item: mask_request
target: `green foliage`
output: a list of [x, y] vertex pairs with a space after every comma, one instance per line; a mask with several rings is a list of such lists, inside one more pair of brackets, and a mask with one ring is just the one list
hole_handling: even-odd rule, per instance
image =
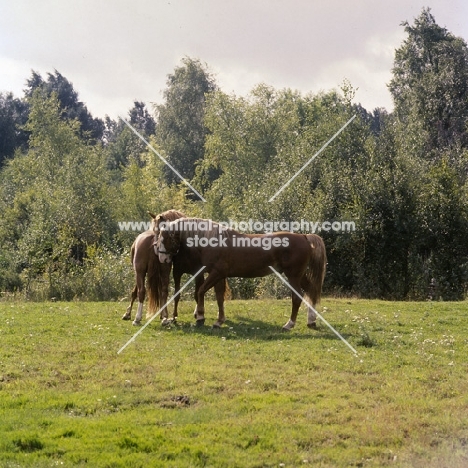
[[467, 265], [468, 251], [465, 234], [468, 228], [467, 200], [463, 184], [464, 180], [449, 163], [447, 159], [443, 159], [438, 163], [433, 165], [425, 181], [420, 202], [420, 212], [425, 214], [421, 220], [423, 234], [420, 239], [420, 243], [426, 255], [425, 262], [429, 275], [437, 279], [439, 297], [450, 300], [464, 298], [467, 281]]
[[[182, 65], [176, 68], [173, 74], [168, 75], [167, 88], [164, 93], [165, 103], [156, 107], [158, 116], [157, 139], [166, 152], [167, 159], [188, 181], [194, 176], [196, 164], [203, 160], [205, 139], [207, 131], [204, 125], [205, 100], [207, 95], [216, 89], [215, 81], [206, 68], [200, 61], [186, 57], [182, 61]], [[179, 178], [166, 166], [164, 170], [165, 180], [169, 183], [179, 183]]]
[[[108, 162], [108, 167], [112, 172], [115, 178], [120, 181], [120, 171], [124, 170], [128, 164], [138, 164], [141, 168], [146, 163], [142, 159], [142, 154], [146, 153], [147, 147], [140, 137], [135, 134], [122, 120], [114, 121], [107, 116], [105, 124], [106, 128], [104, 136]], [[153, 117], [149, 113], [144, 103], [135, 101], [133, 107], [129, 112], [126, 120], [138, 134], [146, 140], [155, 134], [156, 124]]]
[[54, 73], [48, 73], [46, 81], [38, 72], [33, 71], [31, 77], [27, 80], [26, 97], [31, 98], [36, 92], [40, 92], [46, 97], [50, 97], [54, 94], [59, 101], [61, 112], [60, 117], [65, 120], [71, 122], [76, 120], [80, 123], [79, 128], [80, 136], [90, 143], [94, 143], [100, 140], [103, 134], [104, 124], [100, 119], [93, 118], [83, 102], [79, 101], [78, 94], [74, 88], [72, 83], [55, 69]]
[[[304, 221], [319, 226], [325, 221], [352, 221], [357, 229], [352, 232], [316, 231], [325, 241], [328, 258], [325, 290], [332, 294], [395, 299], [425, 299], [431, 286], [431, 296], [446, 300], [465, 298], [468, 281], [468, 245], [463, 238], [467, 230], [468, 118], [468, 49], [465, 42], [438, 25], [427, 8], [412, 23], [402, 23], [408, 36], [397, 51], [389, 87], [395, 102], [395, 112], [376, 109], [371, 113], [355, 102], [356, 91], [347, 79], [337, 90], [305, 95], [289, 89], [278, 90], [265, 84], [258, 85], [244, 98], [220, 91], [204, 63], [186, 57], [168, 78], [163, 105], [156, 106], [154, 119], [143, 102], [135, 102], [127, 117], [131, 125], [208, 199], [203, 204], [123, 122], [106, 119], [105, 128], [90, 115], [70, 82], [57, 71], [45, 80], [35, 71], [28, 82], [27, 100], [15, 100], [11, 94], [0, 96], [1, 143], [8, 159], [0, 171], [0, 291], [19, 291], [27, 297], [117, 299], [130, 285], [131, 268], [123, 258], [138, 233], [119, 229], [119, 222], [150, 222], [148, 211], [156, 213], [171, 209], [219, 221]], [[280, 297], [289, 294], [270, 279], [231, 279], [233, 298]], [[352, 116], [357, 116], [318, 156], [318, 152]], [[96, 131], [100, 129], [105, 131], [99, 144]]]
[[21, 281], [15, 264], [14, 255], [8, 251], [4, 250], [0, 252], [0, 291], [15, 291], [21, 289]]
[[0, 168], [4, 160], [12, 157], [17, 149], [26, 149], [28, 136], [23, 127], [27, 119], [27, 113], [28, 107], [26, 103], [19, 99], [14, 97], [12, 93], [0, 94]]
[[424, 288], [433, 278], [438, 282], [440, 298], [457, 299], [464, 297], [466, 288], [466, 269], [468, 250], [463, 239], [467, 221], [466, 202], [466, 147], [468, 143], [468, 105], [468, 49], [464, 40], [454, 36], [445, 29], [437, 25], [429, 9], [424, 9], [413, 25], [404, 23], [408, 38], [396, 52], [392, 79], [390, 87], [395, 103], [394, 128], [394, 153], [401, 167], [408, 167], [406, 188], [401, 199], [409, 210], [406, 217], [406, 230], [401, 235], [406, 241], [407, 254], [405, 264], [405, 281], [409, 288], [401, 297], [408, 295], [424, 296]]
[[425, 8], [412, 25], [404, 23], [408, 38], [396, 52], [392, 80], [389, 86], [395, 101], [396, 112], [400, 120], [407, 126], [421, 129], [425, 135], [423, 152], [448, 147], [467, 147], [468, 137], [466, 124], [468, 117], [468, 49], [465, 40], [456, 37], [437, 24], [429, 8]]
[[28, 285], [27, 292], [27, 298], [34, 301], [43, 301], [51, 298], [65, 300], [86, 300], [103, 301], [116, 300], [125, 296], [131, 288], [134, 280], [134, 274], [132, 270], [128, 251], [111, 252], [108, 248], [91, 245], [86, 248], [82, 262], [69, 265], [67, 269], [48, 269], [47, 274], [32, 276], [28, 269], [21, 274]]
[[56, 97], [46, 98], [38, 91], [30, 100], [31, 109], [27, 127], [30, 134], [30, 148], [27, 154], [19, 155], [7, 165], [3, 174], [4, 183], [2, 200], [5, 215], [1, 222], [1, 231], [4, 235], [2, 245], [13, 247], [16, 263], [22, 270], [22, 277], [27, 290], [31, 280], [39, 276], [48, 281], [51, 292], [56, 290], [52, 286], [54, 275], [66, 275], [75, 264], [82, 262], [86, 246], [108, 241], [112, 235], [113, 228], [110, 216], [107, 177], [102, 150], [98, 147], [88, 146], [78, 136], [79, 124], [61, 120], [59, 104]]

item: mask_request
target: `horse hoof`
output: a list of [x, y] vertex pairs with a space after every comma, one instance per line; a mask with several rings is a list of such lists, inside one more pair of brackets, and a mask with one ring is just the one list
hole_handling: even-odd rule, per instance
[[214, 329], [221, 329], [221, 325], [218, 323], [214, 323], [212, 327]]
[[316, 322], [311, 323], [307, 324], [307, 327], [310, 329], [317, 329], [317, 325]]
[[291, 330], [285, 326], [283, 326], [282, 329], [283, 332], [288, 332]]
[[205, 321], [204, 317], [203, 319], [200, 319], [196, 320], [196, 326], [199, 327], [204, 326], [205, 322]]
[[170, 324], [172, 322], [167, 318], [163, 318], [161, 321], [161, 326], [165, 326]]
[[122, 320], [127, 320], [125, 321], [131, 320], [131, 316], [130, 316], [126, 314], [122, 316]]
[[136, 322], [138, 321], [133, 321], [132, 324], [134, 326], [140, 326], [141, 324], [141, 322], [140, 321]]

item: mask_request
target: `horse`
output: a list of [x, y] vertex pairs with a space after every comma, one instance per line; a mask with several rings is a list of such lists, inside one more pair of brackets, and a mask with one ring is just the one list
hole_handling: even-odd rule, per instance
[[[273, 273], [271, 267], [280, 273], [285, 274], [292, 289], [298, 292], [303, 298], [299, 298], [293, 291], [291, 295], [292, 302], [291, 317], [282, 329], [288, 332], [295, 326], [299, 308], [304, 296], [310, 301], [312, 307], [308, 306], [307, 323], [308, 328], [316, 328], [316, 315], [314, 308], [319, 302], [326, 269], [326, 250], [322, 239], [314, 234], [305, 235], [297, 233], [281, 232], [266, 234], [244, 234], [209, 220], [197, 218], [182, 218], [160, 226], [158, 238], [158, 255], [160, 263], [169, 263], [181, 250], [192, 249], [196, 251], [201, 264], [205, 266], [208, 276], [198, 289], [197, 304], [194, 315], [198, 326], [204, 325], [205, 321], [204, 297], [206, 292], [219, 281], [228, 277], [240, 277], [249, 278], [266, 276]], [[214, 326], [219, 326], [226, 320], [223, 313]]]
[[[136, 283], [131, 294], [131, 302], [122, 318], [124, 320], [131, 320], [131, 314], [134, 301], [138, 298], [138, 307], [136, 316], [133, 325], [140, 325], [143, 311], [143, 305], [146, 294], [145, 283], [147, 279], [148, 293], [148, 308], [147, 317], [153, 316], [161, 305], [166, 303], [168, 294], [169, 278], [172, 264], [162, 265], [158, 260], [154, 250], [154, 246], [159, 224], [162, 220], [166, 222], [175, 220], [185, 216], [183, 213], [175, 210], [170, 210], [157, 215], [148, 212], [152, 219], [150, 229], [139, 234], [133, 243], [130, 250], [131, 258], [131, 262], [135, 272]], [[167, 309], [163, 309], [161, 316], [163, 320], [168, 318]]]
[[[149, 213], [152, 219], [150, 229], [138, 235], [131, 248], [131, 262], [135, 271], [136, 283], [131, 294], [131, 302], [122, 318], [124, 320], [131, 320], [131, 314], [134, 301], [138, 298], [138, 309], [133, 325], [140, 325], [142, 319], [143, 305], [146, 294], [145, 282], [147, 277], [148, 295], [148, 307], [147, 318], [152, 317], [161, 305], [167, 304], [169, 281], [171, 268], [173, 263], [173, 274], [175, 290], [179, 291], [183, 273], [194, 274], [201, 266], [197, 258], [190, 252], [183, 252], [174, 258], [172, 263], [161, 264], [158, 260], [155, 244], [159, 231], [159, 225], [181, 218], [186, 217], [181, 211], [169, 210], [157, 215]], [[224, 314], [224, 302], [225, 296], [228, 291], [227, 280], [215, 285], [216, 297], [219, 311]], [[178, 316], [178, 306], [181, 295], [177, 295], [174, 300], [174, 308], [172, 320], [176, 320]], [[200, 286], [203, 282], [203, 276], [195, 278], [195, 301]], [[169, 323], [166, 307], [161, 313], [162, 325]]]
[[[181, 246], [177, 254], [172, 258], [174, 285], [175, 291], [179, 291], [182, 275], [185, 273], [193, 275], [198, 272], [202, 265], [200, 256], [197, 250], [188, 248]], [[221, 327], [225, 320], [224, 303], [225, 298], [229, 295], [230, 291], [227, 281], [227, 279], [223, 278], [214, 284], [214, 288], [218, 307], [218, 319], [216, 323], [216, 327]], [[163, 212], [155, 221], [153, 227], [156, 239], [154, 252], [159, 255], [157, 242], [157, 238], [160, 231], [160, 227], [166, 225], [173, 220]], [[195, 279], [195, 292], [193, 297], [197, 303], [199, 290], [204, 281], [204, 274], [200, 274]], [[180, 298], [179, 294], [174, 301], [174, 309], [173, 318], [175, 321], [178, 316], [178, 305]], [[193, 315], [196, 317], [196, 307]]]

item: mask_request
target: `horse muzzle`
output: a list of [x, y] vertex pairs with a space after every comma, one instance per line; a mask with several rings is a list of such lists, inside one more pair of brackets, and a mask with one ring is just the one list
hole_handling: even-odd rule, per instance
[[172, 260], [172, 256], [169, 254], [165, 252], [160, 252], [159, 250], [158, 254], [158, 258], [160, 263], [170, 263]]

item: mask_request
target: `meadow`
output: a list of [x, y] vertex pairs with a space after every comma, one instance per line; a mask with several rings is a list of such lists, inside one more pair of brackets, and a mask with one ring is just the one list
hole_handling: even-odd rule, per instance
[[321, 322], [317, 330], [308, 330], [303, 307], [295, 330], [285, 334], [280, 329], [289, 316], [289, 300], [227, 301], [227, 324], [220, 330], [210, 329], [217, 311], [214, 302], [208, 302], [206, 327], [193, 327], [193, 302], [182, 301], [179, 323], [163, 328], [156, 319], [118, 355], [118, 350], [139, 330], [121, 319], [127, 303], [53, 302], [34, 303], [15, 301], [0, 302], [0, 467], [9, 467], [284, 467], [312, 466], [317, 467], [468, 467], [468, 302], [389, 302], [370, 300], [324, 298], [319, 311], [358, 351], [357, 357]]

